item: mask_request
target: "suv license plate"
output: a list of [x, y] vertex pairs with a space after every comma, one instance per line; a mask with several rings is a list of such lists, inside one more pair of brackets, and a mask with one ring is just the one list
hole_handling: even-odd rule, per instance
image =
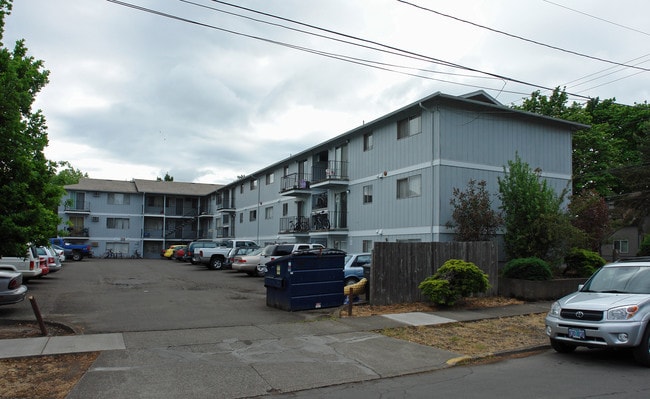
[[568, 334], [569, 338], [582, 340], [586, 339], [586, 334], [584, 329], [578, 328], [569, 328], [568, 330]]

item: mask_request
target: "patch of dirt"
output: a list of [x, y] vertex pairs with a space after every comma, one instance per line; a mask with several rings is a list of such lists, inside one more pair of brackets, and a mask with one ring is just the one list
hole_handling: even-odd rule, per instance
[[[79, 353], [0, 359], [0, 399], [64, 399], [96, 359], [100, 352]], [[38, 323], [21, 321], [0, 320], [0, 339], [32, 338], [44, 336]], [[56, 323], [45, 322], [44, 326], [48, 336], [54, 336], [75, 335], [75, 331], [69, 327]]]
[[[381, 330], [384, 335], [446, 350], [471, 357], [484, 357], [504, 352], [536, 347], [548, 344], [548, 338], [545, 333], [545, 326], [544, 321], [546, 313], [491, 319], [468, 322], [460, 322], [428, 326], [406, 327]], [[413, 312], [432, 312], [445, 309], [476, 309], [505, 306], [526, 303], [518, 299], [499, 297], [479, 297], [477, 298], [465, 298], [452, 307], [440, 307], [427, 303], [415, 303], [380, 306], [373, 306], [365, 304], [356, 305], [352, 306], [352, 316], [348, 316], [348, 308], [346, 304], [340, 311], [340, 317], [354, 317]]]

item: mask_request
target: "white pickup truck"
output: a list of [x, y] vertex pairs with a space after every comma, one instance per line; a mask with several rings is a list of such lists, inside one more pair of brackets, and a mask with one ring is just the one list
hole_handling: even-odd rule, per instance
[[218, 246], [214, 248], [197, 248], [199, 263], [206, 264], [209, 269], [214, 270], [222, 269], [226, 260], [229, 256], [230, 252], [236, 248], [245, 247], [258, 247], [257, 242], [250, 240], [238, 240], [234, 239], [224, 241], [222, 246]]

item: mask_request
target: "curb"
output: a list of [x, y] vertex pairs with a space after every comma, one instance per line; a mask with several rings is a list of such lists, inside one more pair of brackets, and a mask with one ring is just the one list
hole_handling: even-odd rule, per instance
[[500, 358], [518, 354], [538, 351], [550, 349], [550, 344], [543, 344], [545, 345], [540, 345], [522, 348], [517, 349], [491, 353], [486, 353], [472, 356], [466, 355], [450, 359], [445, 363], [451, 367], [456, 366], [463, 365], [469, 362], [490, 358]]

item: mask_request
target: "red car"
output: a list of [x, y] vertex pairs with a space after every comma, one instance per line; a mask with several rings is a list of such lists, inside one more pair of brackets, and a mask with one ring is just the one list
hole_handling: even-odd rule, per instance
[[183, 261], [184, 259], [185, 253], [187, 249], [187, 246], [181, 246], [183, 247], [176, 248], [173, 252], [171, 258], [171, 259], [175, 259], [178, 261]]

